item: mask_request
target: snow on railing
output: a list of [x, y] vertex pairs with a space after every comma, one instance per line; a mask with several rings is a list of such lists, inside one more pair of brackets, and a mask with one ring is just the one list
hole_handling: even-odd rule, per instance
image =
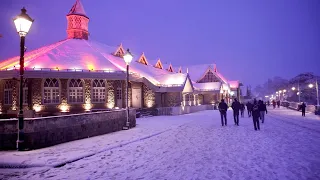
[[180, 87], [184, 85], [182, 84], [157, 84], [157, 86], [164, 87]]
[[[39, 68], [33, 67], [35, 68], [24, 68], [25, 71], [45, 71], [62, 72], [91, 72], [108, 73], [126, 73], [126, 71], [121, 71], [107, 70], [96, 70], [78, 69], [68, 69], [50, 68]], [[1, 70], [0, 71], [19, 71], [20, 69], [15, 67], [13, 68], [9, 68]], [[141, 75], [137, 73], [133, 72], [129, 72], [129, 74], [134, 76], [141, 77]]]

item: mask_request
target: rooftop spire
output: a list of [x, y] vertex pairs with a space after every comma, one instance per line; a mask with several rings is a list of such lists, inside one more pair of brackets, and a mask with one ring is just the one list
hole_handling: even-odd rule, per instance
[[76, 0], [75, 4], [74, 4], [68, 14], [69, 16], [70, 14], [81, 15], [86, 16], [86, 14], [84, 10], [83, 6], [80, 0]]
[[88, 31], [88, 27], [89, 19], [86, 14], [84, 10], [83, 6], [80, 0], [76, 0], [75, 4], [73, 5], [71, 9], [67, 15], [67, 23], [68, 21], [67, 33], [68, 39], [83, 39], [88, 40], [89, 33]]

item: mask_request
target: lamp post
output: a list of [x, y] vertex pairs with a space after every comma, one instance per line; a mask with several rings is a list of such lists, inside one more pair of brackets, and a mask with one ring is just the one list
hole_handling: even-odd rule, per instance
[[[315, 86], [316, 90], [317, 102], [317, 106], [319, 106], [319, 91], [318, 82], [316, 78]], [[309, 88], [313, 88], [313, 84], [309, 84]]]
[[23, 90], [24, 62], [25, 42], [25, 37], [29, 31], [34, 20], [27, 14], [25, 13], [27, 12], [25, 8], [21, 8], [21, 14], [20, 14], [13, 19], [17, 31], [20, 37], [20, 89], [19, 94], [20, 92], [19, 104], [18, 125], [18, 135], [16, 145], [17, 150], [22, 151], [20, 150], [24, 150], [23, 144], [24, 142], [24, 135], [23, 128], [24, 124], [23, 107]]
[[129, 91], [128, 93], [129, 87], [129, 66], [133, 58], [133, 56], [129, 50], [128, 48], [126, 52], [126, 53], [123, 57], [124, 60], [126, 64], [126, 119], [127, 117], [126, 121], [126, 125], [122, 128], [125, 130], [128, 130], [130, 128], [129, 113]]

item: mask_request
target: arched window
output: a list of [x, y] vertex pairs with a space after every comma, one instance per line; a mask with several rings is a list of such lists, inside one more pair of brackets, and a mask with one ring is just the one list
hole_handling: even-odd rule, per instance
[[13, 85], [12, 81], [7, 81], [5, 82], [4, 91], [4, 103], [5, 105], [9, 105], [12, 104], [12, 97]]
[[57, 79], [49, 79], [49, 78], [45, 80], [44, 85], [44, 103], [47, 104], [55, 104], [59, 103], [59, 83]]
[[69, 82], [69, 102], [72, 103], [83, 103], [83, 83], [81, 79], [71, 79]]
[[23, 88], [23, 104], [28, 104], [28, 79], [24, 79]]
[[97, 79], [92, 82], [92, 102], [97, 103], [104, 103], [105, 101], [105, 89], [106, 89], [105, 85], [105, 81], [103, 80], [97, 80]]

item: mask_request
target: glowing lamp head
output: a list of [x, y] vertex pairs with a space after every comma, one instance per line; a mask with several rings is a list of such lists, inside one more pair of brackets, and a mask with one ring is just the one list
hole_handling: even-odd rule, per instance
[[309, 88], [313, 88], [313, 84], [309, 84], [309, 86], [308, 84]]
[[13, 20], [16, 27], [17, 31], [21, 37], [26, 36], [29, 31], [34, 20], [27, 14], [26, 13], [26, 9], [24, 8], [22, 9], [21, 10], [21, 14], [20, 14], [13, 19], [15, 20]]
[[128, 48], [124, 56], [123, 57], [124, 60], [127, 65], [129, 65], [131, 62], [133, 58], [133, 56]]
[[281, 91], [280, 89], [279, 93], [283, 92]]
[[284, 92], [286, 92], [285, 88], [283, 91]]
[[232, 90], [230, 93], [231, 97], [232, 96], [235, 94]]
[[292, 87], [293, 92], [296, 88], [294, 87]]

